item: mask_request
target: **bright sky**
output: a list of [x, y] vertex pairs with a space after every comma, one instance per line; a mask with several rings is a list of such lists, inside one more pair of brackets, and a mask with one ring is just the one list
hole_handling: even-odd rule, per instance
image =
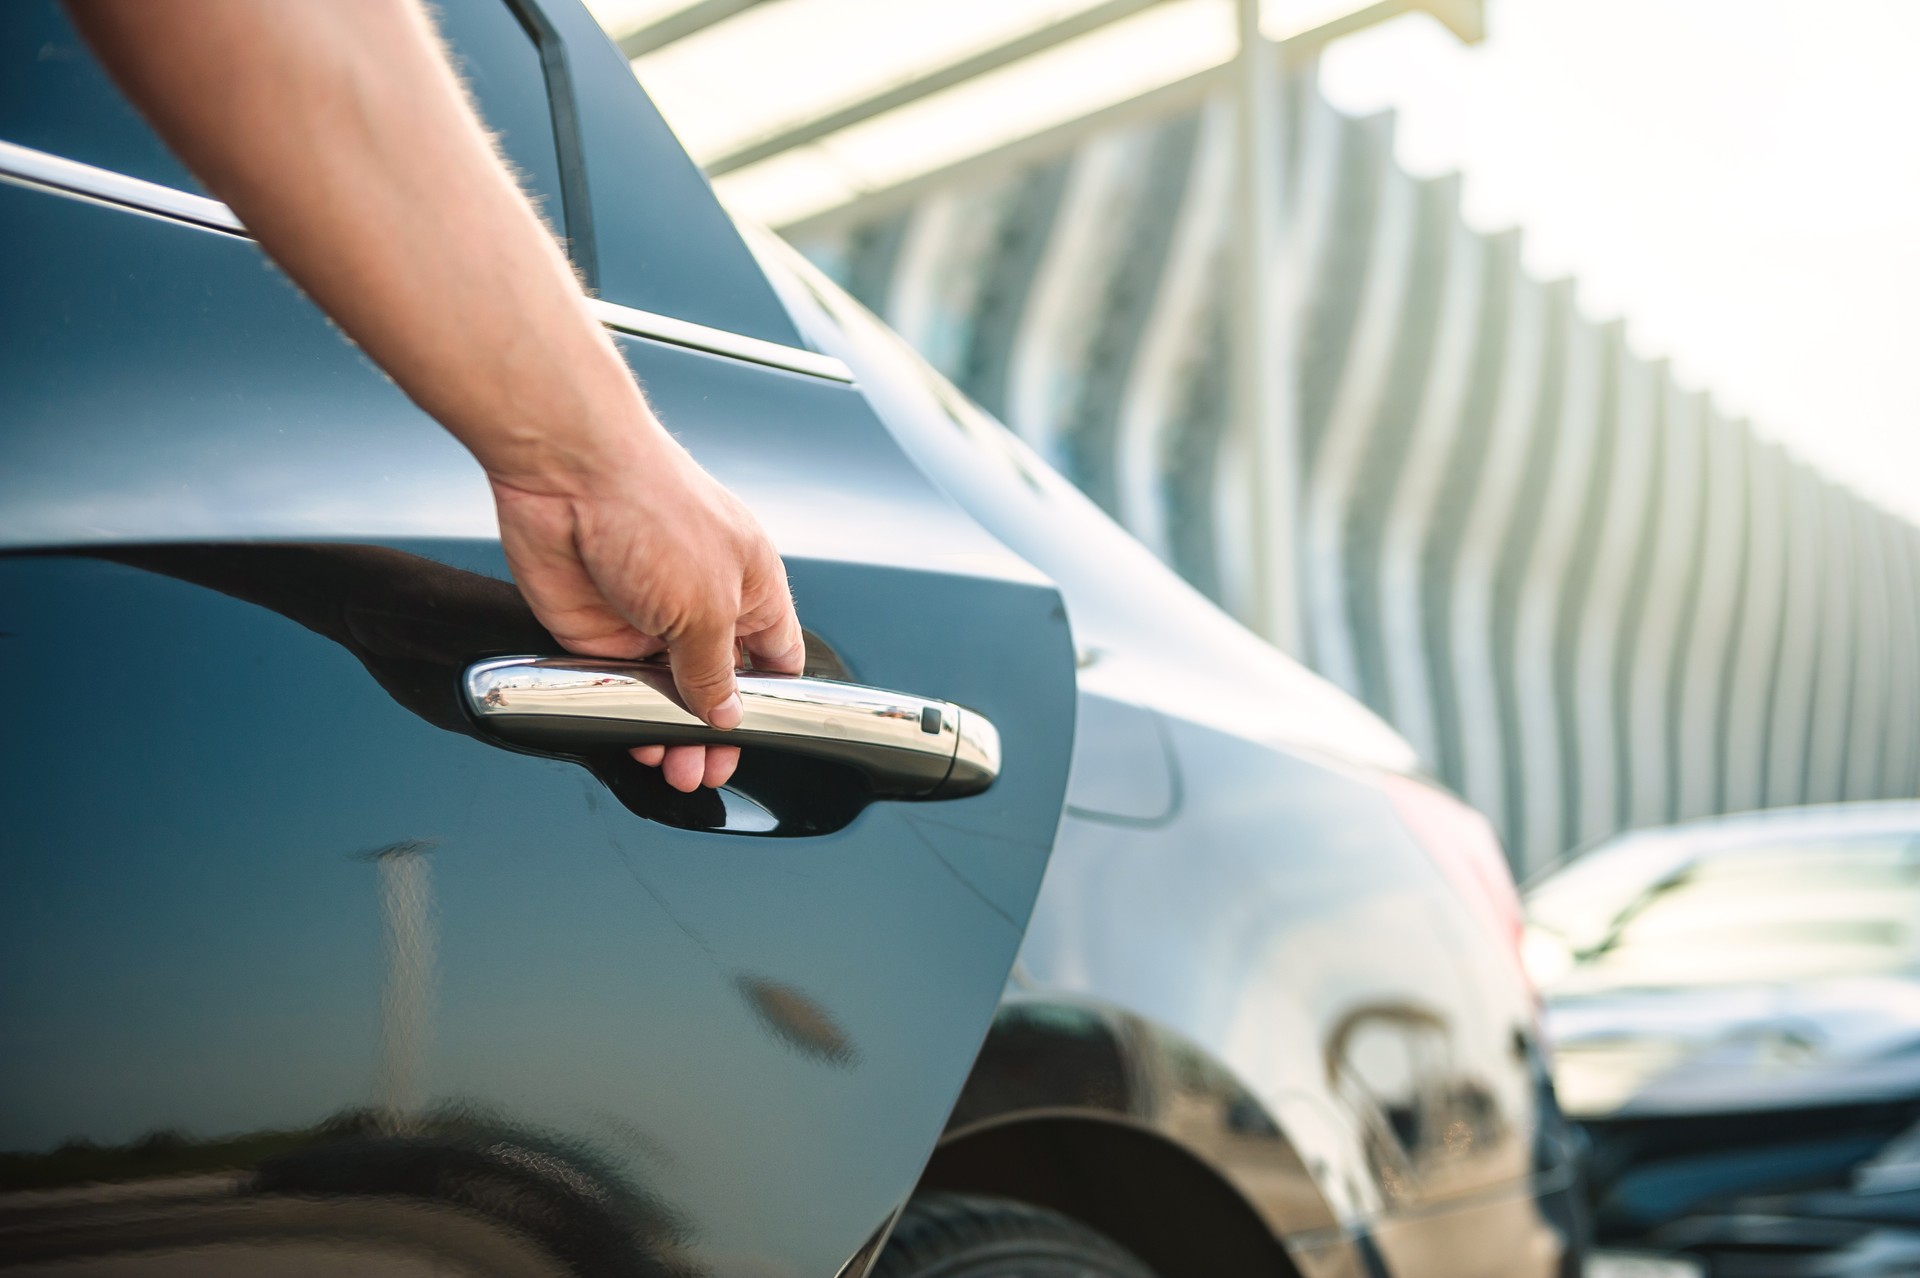
[[1424, 16], [1406, 18], [1335, 44], [1323, 60], [1322, 87], [1335, 104], [1353, 113], [1398, 107], [1401, 162], [1417, 173], [1463, 172], [1467, 218], [1480, 228], [1523, 227], [1531, 265], [1541, 275], [1576, 275], [1590, 316], [1624, 316], [1642, 353], [1672, 356], [1682, 381], [1713, 390], [1723, 404], [1822, 469], [1889, 508], [1920, 521], [1920, 2], [1895, 0], [1489, 0], [1487, 41], [1466, 49]]

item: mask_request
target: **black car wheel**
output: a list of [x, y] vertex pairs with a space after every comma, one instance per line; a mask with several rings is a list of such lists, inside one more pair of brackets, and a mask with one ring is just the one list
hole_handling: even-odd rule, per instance
[[1003, 1199], [949, 1194], [933, 1194], [914, 1199], [903, 1213], [872, 1272], [871, 1278], [1154, 1278], [1151, 1270], [1122, 1248], [1094, 1230], [1059, 1214]]

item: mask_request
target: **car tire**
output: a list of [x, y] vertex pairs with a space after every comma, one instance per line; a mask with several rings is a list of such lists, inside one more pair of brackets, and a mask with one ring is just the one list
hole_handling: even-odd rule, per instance
[[869, 1278], [1154, 1278], [1152, 1271], [1124, 1249], [1101, 1234], [1065, 1216], [1009, 1200], [978, 1196], [938, 1193], [914, 1198], [903, 1212]]

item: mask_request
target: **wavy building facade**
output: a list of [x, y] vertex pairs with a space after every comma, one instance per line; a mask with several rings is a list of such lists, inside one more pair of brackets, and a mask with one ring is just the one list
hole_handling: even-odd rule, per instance
[[[1576, 310], [1571, 282], [1529, 278], [1516, 234], [1481, 235], [1460, 219], [1456, 178], [1413, 179], [1393, 161], [1392, 117], [1347, 118], [1318, 95], [1309, 67], [1286, 80], [1284, 261], [1296, 401], [1298, 582], [1308, 663], [1394, 722], [1437, 774], [1495, 819], [1522, 874], [1619, 829], [1753, 807], [1920, 794], [1920, 533], [1794, 460], [1627, 348], [1620, 324], [1594, 324]], [[791, 239], [1191, 581], [1243, 617], [1251, 610], [1248, 448], [1229, 426], [1229, 318], [1234, 115], [1217, 100], [1088, 132], [994, 170], [973, 165], [786, 230]]]

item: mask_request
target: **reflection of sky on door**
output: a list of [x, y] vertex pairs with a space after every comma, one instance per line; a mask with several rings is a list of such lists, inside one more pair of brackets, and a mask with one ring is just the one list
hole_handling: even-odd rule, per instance
[[[920, 844], [935, 842], [987, 892], [1001, 860], [1031, 879], [1034, 849], [909, 828], [917, 817], [885, 804], [834, 835], [800, 840], [749, 840], [674, 830], [634, 818], [580, 767], [508, 752], [434, 727], [398, 705], [346, 650], [282, 616], [155, 573], [78, 558], [0, 561], [0, 641], [24, 669], [76, 672], [10, 684], [8, 728], [37, 735], [0, 776], [6, 852], [0, 870], [0, 1151], [42, 1151], [72, 1136], [112, 1145], [167, 1127], [192, 1139], [309, 1125], [375, 1098], [383, 966], [378, 869], [360, 854], [399, 841], [431, 838], [439, 981], [421, 1091], [426, 1105], [468, 1100], [514, 1125], [584, 1139], [736, 1245], [826, 1255], [886, 1213], [904, 1166], [917, 1163], [965, 1069], [985, 1009], [996, 996], [1017, 931]], [[437, 557], [497, 575], [498, 551], [440, 543]], [[835, 1167], [832, 1203], [802, 1201], [824, 1162]], [[797, 1027], [840, 1035], [831, 1054], [796, 1047]], [[868, 1157], [851, 1167], [838, 1134], [858, 1128]]]
[[1920, 511], [1920, 377], [1913, 376], [1920, 333], [1920, 73], [1920, 7], [1907, 0], [1840, 0], [1819, 6], [1778, 0], [1489, 0], [1487, 42], [1464, 48], [1424, 16], [1403, 19], [1336, 44], [1323, 61], [1322, 88], [1345, 111], [1399, 108], [1399, 157], [1416, 172], [1463, 171], [1468, 219], [1481, 228], [1524, 227], [1529, 264], [1540, 273], [1578, 276], [1584, 309], [1592, 316], [1625, 315], [1637, 350], [1672, 356], [1683, 381], [1711, 389], [1732, 409], [1850, 486], [1914, 519]]

